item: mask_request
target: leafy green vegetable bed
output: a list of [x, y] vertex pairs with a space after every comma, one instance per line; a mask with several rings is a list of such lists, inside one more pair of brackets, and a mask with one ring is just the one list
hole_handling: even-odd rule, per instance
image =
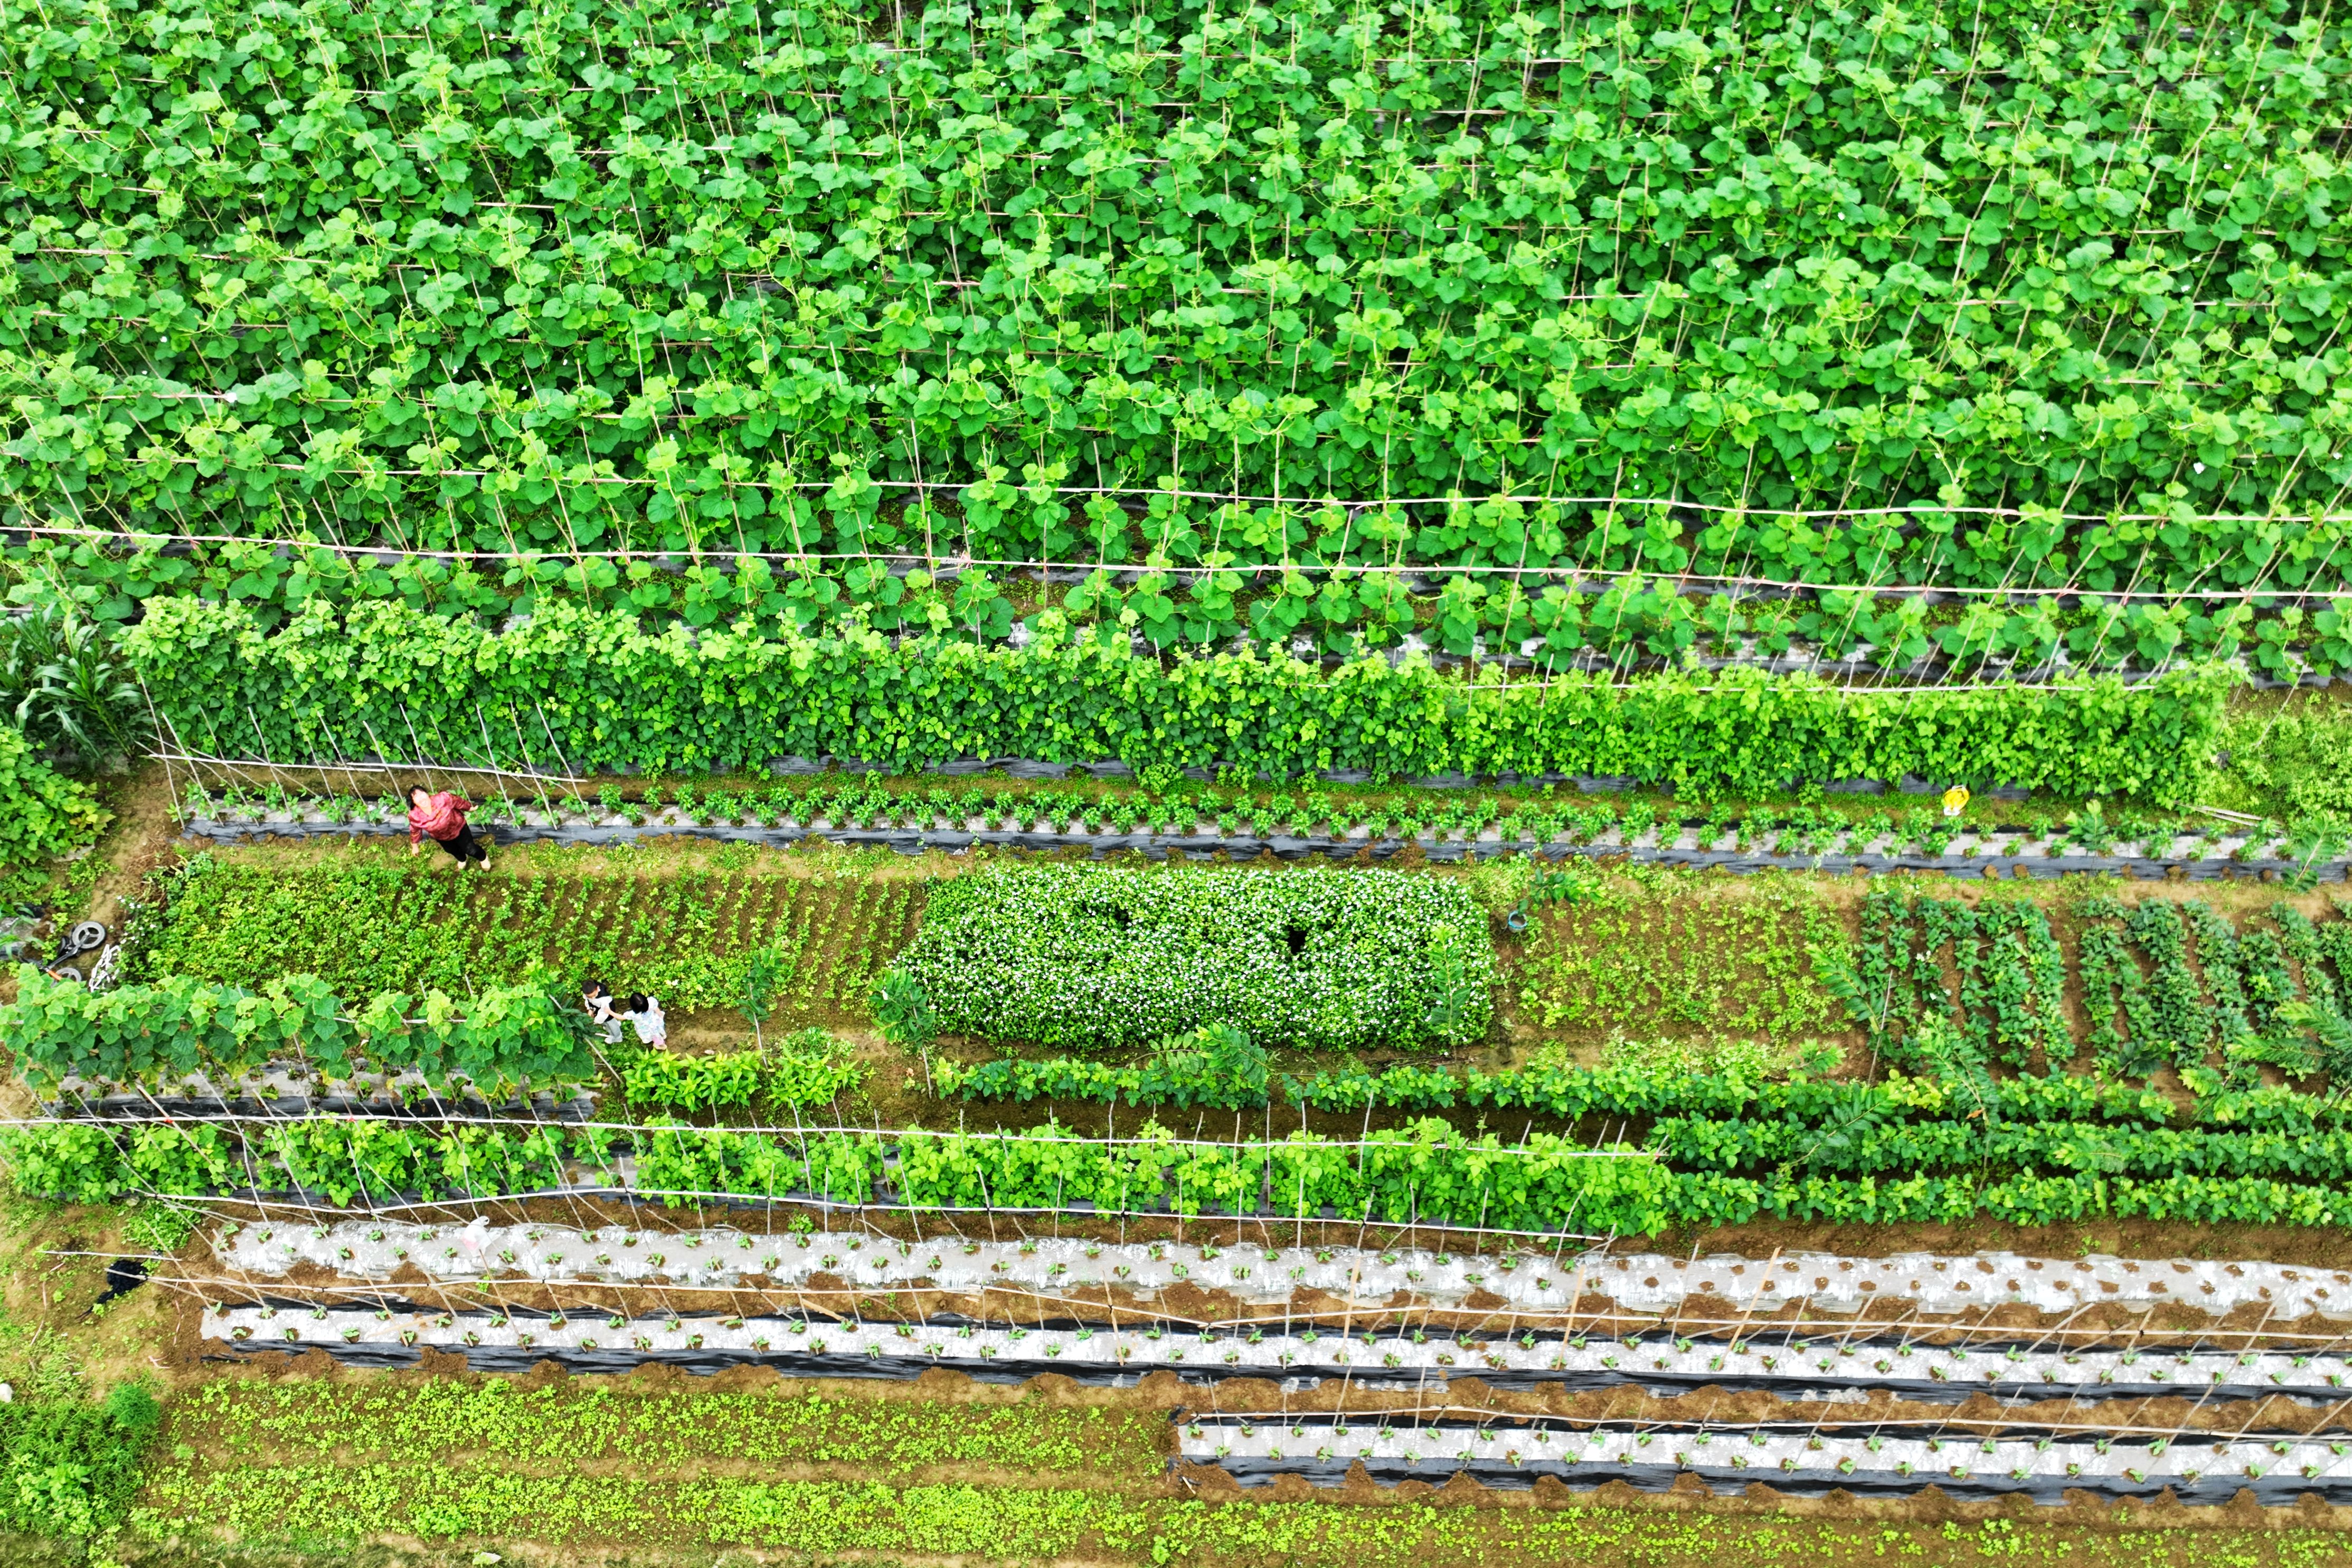
[[1160, 1473], [1166, 1419], [1141, 1410], [1059, 1406], [1042, 1398], [943, 1406], [926, 1401], [769, 1391], [669, 1394], [609, 1386], [520, 1388], [505, 1381], [440, 1380], [361, 1388], [338, 1383], [227, 1380], [205, 1383], [173, 1402], [170, 1436], [236, 1464], [289, 1464], [332, 1452], [356, 1463], [393, 1462], [456, 1450], [486, 1464], [677, 1467], [715, 1460], [761, 1465], [840, 1465], [897, 1478], [936, 1466], [974, 1464], [1059, 1472], [1093, 1480], [1150, 1481]]
[[1496, 964], [1485, 911], [1456, 880], [1381, 869], [1311, 870], [1282, 874], [1181, 866], [1142, 870], [1082, 866], [1012, 865], [937, 884], [921, 931], [895, 966], [923, 986], [945, 1029], [983, 1037], [1098, 1047], [1122, 1045], [1223, 1023], [1246, 1029], [1262, 1046], [1324, 1049], [1464, 1046], [1486, 1035]]

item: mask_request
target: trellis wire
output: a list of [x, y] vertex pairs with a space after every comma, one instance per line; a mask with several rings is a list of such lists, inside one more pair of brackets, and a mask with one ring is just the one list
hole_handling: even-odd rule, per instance
[[[451, 545], [406, 548], [274, 536], [219, 535], [11, 523], [0, 531], [115, 542], [254, 546], [277, 551], [320, 551], [337, 555], [434, 560], [456, 565], [469, 561], [609, 561], [650, 563], [761, 561], [802, 565], [874, 561], [922, 565], [939, 576], [976, 570], [1158, 574], [1180, 579], [1279, 571], [1311, 575], [1342, 570], [1353, 576], [1391, 575], [1504, 577], [1568, 583], [1630, 581], [1832, 595], [2022, 598], [2067, 597], [2161, 602], [2275, 598], [2303, 602], [2352, 592], [2352, 576], [2334, 586], [2186, 588], [2175, 590], [2105, 589], [2074, 582], [2060, 585], [2011, 586], [1889, 582], [1835, 583], [1680, 570], [1479, 563], [1410, 562], [1305, 563], [1280, 559], [1216, 566], [1113, 559], [992, 558], [900, 551], [823, 552], [730, 549], [697, 544], [613, 549], [501, 550]], [[1607, 504], [1710, 510], [1765, 517], [1840, 518], [1922, 512], [2015, 517], [2013, 509], [1929, 507], [1771, 511], [1662, 500], [1629, 500]], [[2118, 514], [2092, 517], [2069, 514], [2069, 521], [2170, 521], [2158, 515]], [[2208, 514], [2213, 521], [2318, 521], [2322, 519]], [[1434, 500], [1342, 503], [1363, 510], [1380, 505], [1434, 505]], [[1163, 492], [1073, 490], [1066, 493], [1148, 494]], [[2352, 512], [2323, 520], [2352, 525]], [[1231, 499], [1276, 503], [1276, 498], [1236, 497]], [[1320, 505], [1290, 499], [1283, 505]], [[1538, 498], [1507, 497], [1523, 503]]]
[[[618, 1131], [635, 1134], [740, 1134], [796, 1139], [833, 1137], [996, 1140], [1028, 1143], [1149, 1149], [1284, 1149], [1291, 1146], [1277, 1139], [1252, 1144], [1201, 1138], [1100, 1138], [1076, 1135], [1034, 1136], [1018, 1131], [810, 1124], [801, 1126], [752, 1124], [659, 1126], [630, 1121], [541, 1121], [531, 1118], [440, 1114], [375, 1115], [362, 1111], [313, 1116], [223, 1111], [160, 1113], [152, 1118], [0, 1117], [0, 1131], [54, 1125], [146, 1126], [159, 1121], [177, 1125], [293, 1125], [320, 1121], [378, 1121], [423, 1125], [531, 1127], [535, 1129]], [[1649, 1150], [1593, 1148], [1541, 1152], [1501, 1144], [1477, 1150], [1478, 1153], [1657, 1161], [1662, 1156]], [[1306, 1146], [1319, 1149], [1395, 1148], [1412, 1145], [1375, 1140], [1334, 1140]], [[157, 1194], [168, 1201], [184, 1201], [186, 1194]], [[688, 1194], [740, 1198], [742, 1194]]]

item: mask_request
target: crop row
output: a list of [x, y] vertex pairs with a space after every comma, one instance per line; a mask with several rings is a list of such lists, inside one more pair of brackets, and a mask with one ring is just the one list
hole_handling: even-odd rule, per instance
[[2054, 1444], [2051, 1436], [1879, 1429], [1867, 1436], [1780, 1429], [1614, 1427], [1379, 1421], [1243, 1415], [1189, 1423], [1181, 1429], [1181, 1451], [1187, 1459], [1227, 1467], [1254, 1477], [1291, 1473], [1335, 1486], [1359, 1463], [1381, 1484], [1466, 1473], [1499, 1486], [1528, 1486], [1538, 1475], [1565, 1479], [1694, 1475], [1719, 1490], [1741, 1489], [1760, 1475], [1811, 1491], [1838, 1488], [1875, 1495], [1937, 1486], [1963, 1496], [2026, 1492], [2056, 1500], [2067, 1488], [2149, 1495], [2163, 1488], [2181, 1501], [2221, 1503], [2270, 1476], [2273, 1501], [2308, 1490], [2328, 1498], [2349, 1490], [2342, 1442], [2247, 1438], [2191, 1447], [2165, 1437], [2117, 1443], [2108, 1435], [2073, 1433]]
[[[2158, 1125], [2137, 1125], [2129, 1119], [2134, 1097], [2078, 1079], [2005, 1079], [1988, 1107], [1964, 1084], [1956, 1091], [1896, 1077], [1882, 1085], [1836, 1085], [1809, 1114], [1792, 1105], [1773, 1116], [1655, 1115], [1644, 1146], [1678, 1169], [1749, 1173], [1771, 1168], [1863, 1175], [1970, 1171], [2074, 1172], [2147, 1177], [2182, 1173], [2335, 1182], [2352, 1180], [2352, 1130], [2338, 1124], [2238, 1130], [2214, 1115], [2233, 1109], [2221, 1102], [2199, 1102], [2194, 1110], [2210, 1120], [2180, 1128], [2161, 1125], [2167, 1106], [2142, 1100], [2137, 1109]], [[1259, 1108], [1276, 1098], [1335, 1111], [1351, 1108], [1344, 1079], [1253, 1077], [1186, 1052], [1173, 1040], [1151, 1063], [1123, 1068], [1067, 1058], [937, 1064], [940, 1092], [966, 1099], [1104, 1100], [1140, 1107]], [[1390, 1109], [1487, 1108], [1568, 1114], [1580, 1102], [1585, 1115], [1632, 1120], [1623, 1099], [1543, 1091], [1545, 1080], [1588, 1079], [1584, 1069], [1456, 1074], [1406, 1066], [1360, 1077], [1365, 1100]], [[2123, 1111], [2126, 1120], [2069, 1120], [2066, 1111]]]
[[1984, 1088], [1888, 1073], [1875, 1081], [1754, 1076], [1739, 1071], [1661, 1073], [1645, 1065], [1531, 1066], [1490, 1071], [1398, 1062], [1375, 1069], [1355, 1063], [1303, 1076], [1253, 1071], [1233, 1052], [1209, 1058], [1171, 1039], [1143, 1064], [1123, 1067], [1084, 1058], [999, 1059], [970, 1065], [941, 1059], [932, 1066], [940, 1093], [964, 1099], [1059, 1099], [1145, 1105], [1264, 1106], [1267, 1101], [1342, 1114], [1383, 1110], [1517, 1110], [1573, 1121], [1590, 1116], [1619, 1121], [1679, 1116], [1790, 1123], [1810, 1128], [1856, 1122], [1873, 1125], [1937, 1120], [1982, 1110], [1995, 1118], [2161, 1127], [2186, 1114], [2216, 1123], [2300, 1131], [2332, 1126], [2352, 1111], [2335, 1099], [2273, 1088], [2205, 1095], [2181, 1111], [2162, 1092], [2077, 1075], [1991, 1079]]
[[[2330, 404], [2346, 306], [2317, 263], [2343, 241], [2329, 166], [2286, 154], [2342, 122], [2338, 23], [2233, 3], [2200, 15], [2195, 36], [2124, 34], [2103, 5], [1930, 7], [1892, 48], [1865, 29], [1486, 4], [1375, 36], [1349, 13], [1228, 17], [1164, 0], [1108, 17], [1033, 7], [1013, 28], [963, 11], [894, 26], [885, 44], [851, 15], [797, 14], [786, 49], [765, 15], [651, 18], [604, 0], [470, 30], [427, 7], [412, 52], [386, 51], [358, 16], [290, 34], [265, 5], [209, 0], [197, 12], [221, 48], [199, 62], [83, 1], [9, 26], [7, 119], [50, 128], [58, 104], [135, 81], [155, 107], [137, 132], [37, 131], [10, 164], [9, 505], [16, 513], [234, 535], [291, 530], [428, 548], [918, 550], [1018, 560], [1380, 560], [1863, 573], [1977, 583], [2300, 583], [2338, 557], [2342, 467]], [[867, 576], [851, 590], [878, 616], [984, 614]], [[1860, 496], [1941, 505], [1928, 515], [1791, 516]], [[1211, 637], [1237, 616], [1206, 595], [1182, 607]], [[49, 29], [96, 39], [69, 61], [48, 51]], [[646, 584], [614, 563], [598, 573], [616, 598]], [[454, 83], [450, 101], [411, 89], [417, 70]]]
[[1652, 1128], [1647, 1146], [1677, 1167], [1753, 1172], [1771, 1168], [1849, 1174], [1924, 1173], [1974, 1170], [2100, 1173], [2145, 1179], [2175, 1174], [2254, 1176], [2336, 1184], [2352, 1179], [2352, 1131], [2239, 1131], [2198, 1127], [2147, 1129], [2060, 1121], [2011, 1122], [1979, 1118], [1910, 1122], [1832, 1124], [1676, 1117], [1659, 1119]]
[[922, 909], [923, 885], [688, 869], [673, 876], [490, 876], [468, 882], [408, 865], [258, 868], [198, 856], [158, 890], [162, 905], [123, 962], [128, 979], [174, 976], [254, 986], [289, 973], [308, 973], [351, 994], [521, 984], [541, 976], [572, 988], [599, 978], [618, 994], [651, 992], [674, 1010], [740, 1005], [758, 961], [772, 970], [766, 983], [784, 1012], [807, 1015], [861, 1008], [877, 975], [905, 942]]
[[[1272, 1183], [1274, 1212], [1312, 1215], [1334, 1201], [1392, 1215], [1525, 1229], [1640, 1228], [1669, 1178], [1652, 1161], [1626, 1151], [1589, 1152], [1546, 1133], [1507, 1147], [1490, 1134], [1466, 1136], [1434, 1120], [1346, 1145], [1300, 1135], [1280, 1142], [1186, 1142], [1152, 1122], [1131, 1139], [1084, 1140], [1052, 1123], [1026, 1133], [840, 1132], [795, 1138], [679, 1126], [637, 1128], [624, 1142], [605, 1128], [460, 1127], [439, 1131], [384, 1121], [313, 1119], [266, 1124], [242, 1140], [222, 1124], [152, 1125], [127, 1131], [69, 1121], [24, 1127], [6, 1133], [6, 1159], [25, 1191], [98, 1203], [136, 1189], [190, 1195], [257, 1188], [319, 1192], [339, 1205], [436, 1194], [482, 1197], [558, 1187], [578, 1168], [591, 1183], [661, 1195], [673, 1205], [704, 1194], [772, 1199], [803, 1194], [839, 1203], [873, 1203], [884, 1188], [910, 1207], [1061, 1209], [1081, 1202], [1105, 1212], [1257, 1213]], [[634, 1163], [625, 1173], [614, 1163], [626, 1152]]]
[[414, 1076], [437, 1095], [462, 1080], [496, 1103], [517, 1091], [583, 1082], [600, 1073], [586, 1015], [542, 984], [484, 987], [460, 1002], [445, 993], [379, 993], [362, 1005], [348, 1005], [315, 975], [288, 974], [251, 990], [178, 977], [95, 993], [78, 982], [54, 980], [30, 964], [16, 969], [17, 999], [0, 1008], [0, 1026], [26, 1080], [52, 1094], [68, 1077], [97, 1085], [163, 1085], [199, 1074], [216, 1082], [233, 1080], [275, 1059], [302, 1059], [334, 1080], [351, 1080], [364, 1072]]
[[936, 1405], [867, 1400], [817, 1393], [707, 1393], [686, 1398], [576, 1385], [528, 1389], [499, 1383], [436, 1379], [353, 1397], [351, 1388], [331, 1382], [207, 1382], [190, 1387], [173, 1402], [175, 1418], [202, 1428], [219, 1448], [247, 1461], [279, 1462], [336, 1452], [363, 1463], [417, 1450], [462, 1449], [498, 1463], [526, 1466], [556, 1453], [586, 1461], [677, 1467], [720, 1455], [752, 1465], [854, 1463], [897, 1476], [934, 1465], [1029, 1466], [1069, 1473], [1148, 1479], [1163, 1467], [1157, 1451], [1165, 1419], [1154, 1413], [1058, 1406], [1031, 1400], [1008, 1406], [961, 1405], [950, 1421]]
[[267, 982], [257, 991], [180, 978], [92, 992], [26, 965], [17, 972], [18, 998], [0, 1012], [20, 1072], [37, 1090], [54, 1096], [68, 1079], [95, 1091], [180, 1099], [195, 1080], [210, 1086], [207, 1098], [236, 1099], [251, 1076], [277, 1068], [320, 1075], [331, 1084], [365, 1085], [407, 1100], [465, 1088], [496, 1106], [519, 1092], [572, 1088], [616, 1072], [625, 1101], [690, 1110], [752, 1105], [810, 1106], [825, 1103], [863, 1081], [866, 1072], [824, 1029], [800, 1029], [768, 1048], [698, 1057], [604, 1042], [576, 1005], [539, 986], [484, 988], [459, 1004], [437, 990], [417, 1001], [402, 993], [384, 993], [350, 1012], [318, 977], [298, 974]]
[[865, 1081], [867, 1068], [852, 1058], [837, 1040], [822, 1028], [798, 1030], [769, 1048], [691, 1057], [663, 1049], [638, 1050], [621, 1055], [619, 1065], [625, 1100], [634, 1106], [656, 1106], [688, 1111], [766, 1105], [808, 1107], [829, 1103]]
[[[881, 1484], [871, 1475], [864, 1445], [844, 1455], [857, 1479], [760, 1479], [702, 1465], [691, 1478], [571, 1465], [541, 1470], [502, 1457], [471, 1464], [428, 1425], [401, 1454], [340, 1465], [326, 1447], [284, 1464], [242, 1463], [236, 1452], [159, 1458], [149, 1473], [141, 1517], [158, 1530], [355, 1544], [390, 1535], [436, 1543], [525, 1540], [560, 1544], [661, 1542], [702, 1553], [719, 1544], [752, 1546], [797, 1559], [845, 1562], [858, 1552], [1021, 1562], [1178, 1563], [1244, 1568], [1274, 1561], [1306, 1568], [1477, 1568], [1500, 1560], [1577, 1561], [1630, 1546], [1658, 1558], [1738, 1563], [1754, 1540], [1755, 1522], [1701, 1512], [1640, 1509], [1483, 1509], [1407, 1500], [1375, 1510], [1244, 1497], [1213, 1501], [1041, 1480], [1031, 1485]], [[1842, 1568], [1871, 1568], [1874, 1552], [1897, 1542], [1923, 1554], [1946, 1542], [1934, 1529], [1871, 1520], [1864, 1525], [1810, 1521], [1801, 1537], [1814, 1561]], [[2019, 1546], [2067, 1564], [2075, 1542], [2027, 1517], [1950, 1532], [1972, 1549], [1999, 1554]], [[2271, 1526], [2221, 1536], [2221, 1549], [2257, 1553], [2274, 1539]], [[959, 1428], [970, 1405], [925, 1405], [935, 1428]], [[2161, 1568], [2152, 1553], [2119, 1556], [2130, 1568]], [[694, 1396], [678, 1396], [689, 1420]]]
[[[457, 765], [744, 773], [782, 757], [837, 756], [894, 773], [966, 755], [1215, 771], [1289, 780], [1339, 768], [1386, 779], [1444, 774], [1625, 775], [1702, 799], [1843, 780], [1996, 783], [2183, 805], [2208, 766], [2228, 676], [2199, 666], [2130, 686], [2110, 678], [2036, 688], [1870, 689], [1748, 669], [1612, 679], [1569, 674], [1536, 681], [1494, 670], [1448, 675], [1418, 659], [1353, 658], [1333, 667], [1251, 649], [1161, 660], [1112, 643], [1041, 634], [1022, 647], [983, 647], [945, 637], [651, 633], [629, 616], [551, 605], [506, 631], [395, 604], [362, 603], [339, 614], [316, 602], [268, 636], [246, 605], [173, 598], [155, 602], [121, 641], [180, 745], [217, 756], [332, 766], [348, 759], [429, 757]], [[418, 668], [465, 668], [465, 682], [414, 683], [401, 674]]]
[[[2333, 578], [2298, 592], [2237, 596], [1988, 595], [1948, 607], [1932, 591], [1907, 587], [1744, 587], [1733, 579], [1709, 593], [1637, 571], [1611, 578], [1582, 568], [1481, 570], [1433, 579], [1412, 568], [1309, 565], [1178, 572], [1150, 565], [1056, 572], [1042, 589], [1011, 574], [932, 559], [910, 571], [905, 559], [827, 563], [722, 557], [677, 571], [674, 563], [635, 595], [581, 589], [599, 563], [552, 559], [541, 565], [568, 566], [561, 588], [525, 589], [515, 600], [468, 568], [455, 582], [429, 558], [398, 557], [392, 574], [422, 601], [503, 616], [551, 598], [627, 609], [647, 626], [748, 623], [764, 628], [929, 630], [931, 604], [949, 610], [944, 626], [981, 643], [1060, 627], [1084, 637], [1139, 638], [1159, 651], [1230, 644], [1237, 636], [1339, 658], [1371, 649], [1418, 648], [1438, 658], [1504, 663], [1543, 672], [1599, 666], [1622, 672], [1700, 659], [1818, 667], [1839, 675], [1972, 673], [1990, 678], [2153, 669], [2183, 660], [2243, 663], [2262, 679], [2291, 680], [2352, 668], [2352, 596]], [[327, 547], [295, 548], [301, 568], [246, 550], [201, 548], [173, 591], [246, 600], [272, 626], [310, 597], [340, 604], [370, 597], [352, 564]], [[112, 584], [150, 575], [163, 562], [41, 554], [62, 578]], [[877, 578], [905, 592], [898, 615], [871, 613]], [[140, 602], [121, 595], [104, 605], [127, 616]]]
[[[859, 1205], [887, 1197], [915, 1208], [1066, 1210], [1081, 1203], [1100, 1213], [1263, 1213], [1544, 1232], [1656, 1234], [1675, 1225], [1742, 1223], [1760, 1217], [1837, 1223], [1956, 1223], [1979, 1217], [2026, 1226], [2117, 1217], [2330, 1226], [2352, 1221], [2352, 1194], [2335, 1183], [2187, 1173], [2144, 1177], [2074, 1170], [1883, 1179], [1780, 1169], [1758, 1176], [1679, 1171], [1626, 1150], [1585, 1150], [1544, 1133], [1510, 1144], [1432, 1120], [1342, 1142], [1300, 1131], [1276, 1142], [1190, 1143], [1150, 1122], [1133, 1139], [1083, 1140], [1051, 1123], [1025, 1133], [840, 1132], [794, 1138], [677, 1126], [637, 1129], [627, 1182], [616, 1165], [624, 1146], [608, 1129], [467, 1127], [434, 1131], [386, 1121], [316, 1120], [264, 1125], [241, 1141], [219, 1125], [152, 1125], [123, 1131], [79, 1122], [16, 1128], [0, 1146], [20, 1187], [34, 1194], [101, 1203], [136, 1190], [181, 1194], [303, 1189], [341, 1205], [441, 1194], [478, 1198], [550, 1190], [580, 1174], [591, 1186], [624, 1186], [674, 1205], [718, 1196], [766, 1201], [802, 1195]], [[2263, 1159], [2221, 1157], [2217, 1168], [2258, 1166]]]
[[[587, 827], [795, 827], [806, 831], [936, 830], [1185, 835], [1449, 842], [1484, 837], [1512, 847], [1678, 845], [1775, 857], [2116, 854], [2186, 861], [2286, 859], [2315, 866], [2341, 857], [2352, 832], [2341, 817], [2317, 812], [2288, 824], [2225, 828], [2212, 817], [2083, 808], [2056, 825], [1997, 826], [1993, 804], [1955, 819], [1933, 805], [1842, 811], [1822, 802], [1772, 809], [1720, 803], [1703, 816], [1685, 816], [1644, 799], [1576, 798], [1556, 784], [1432, 791], [1406, 785], [1376, 801], [1337, 797], [1320, 784], [1261, 792], [1171, 781], [1162, 788], [1004, 787], [983, 781], [923, 782], [847, 771], [803, 785], [782, 782], [670, 783], [532, 794], [488, 792], [471, 820], [527, 834]], [[211, 830], [245, 824], [262, 830], [395, 830], [405, 806], [395, 795], [309, 795], [277, 784], [210, 788], [192, 782], [179, 805], [183, 818]]]
[[[1885, 1390], [1906, 1399], [1956, 1403], [1978, 1392], [2016, 1402], [2156, 1395], [2189, 1390], [2212, 1402], [2271, 1394], [2327, 1398], [2352, 1384], [2352, 1363], [2337, 1356], [2253, 1350], [2159, 1352], [1991, 1343], [1929, 1345], [1843, 1336], [1816, 1344], [1782, 1330], [1752, 1338], [1666, 1337], [1647, 1341], [1556, 1330], [1479, 1333], [1380, 1324], [1334, 1331], [1329, 1301], [1321, 1324], [1239, 1324], [1225, 1331], [1190, 1331], [1156, 1320], [1055, 1328], [820, 1316], [546, 1310], [362, 1304], [348, 1286], [308, 1310], [215, 1300], [202, 1320], [204, 1340], [254, 1350], [320, 1347], [381, 1363], [405, 1348], [459, 1352], [476, 1367], [520, 1367], [541, 1358], [607, 1367], [632, 1360], [759, 1363], [813, 1376], [855, 1369], [910, 1378], [930, 1364], [1001, 1379], [1055, 1370], [1076, 1377], [1171, 1372], [1190, 1384], [1235, 1377], [1399, 1377], [1428, 1385], [1471, 1374], [1502, 1385], [1640, 1386], [1669, 1396], [1696, 1388], [1761, 1388], [1786, 1401], [1811, 1401], [1825, 1384], [1863, 1393]], [[1556, 1310], [1573, 1309], [1580, 1270], [1553, 1266], [1564, 1279], [1541, 1278]], [[1233, 1267], [1285, 1280], [1278, 1258]]]

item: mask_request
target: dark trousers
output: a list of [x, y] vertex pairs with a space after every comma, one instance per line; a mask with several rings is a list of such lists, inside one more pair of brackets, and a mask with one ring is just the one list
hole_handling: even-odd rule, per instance
[[488, 851], [474, 837], [470, 829], [467, 827], [449, 839], [435, 840], [453, 858], [462, 863], [472, 861], [488, 861]]

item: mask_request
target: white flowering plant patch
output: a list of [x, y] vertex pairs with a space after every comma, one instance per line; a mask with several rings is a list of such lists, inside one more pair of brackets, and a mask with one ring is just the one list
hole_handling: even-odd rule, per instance
[[1325, 1050], [1462, 1047], [1484, 1036], [1490, 1021], [1496, 962], [1485, 912], [1457, 882], [1374, 868], [1123, 868], [1047, 864], [999, 867], [935, 886], [920, 934], [897, 965], [922, 985], [943, 1029], [979, 1037], [1079, 1047], [1127, 1046], [1221, 1023], [1239, 1026], [1266, 1047]]

